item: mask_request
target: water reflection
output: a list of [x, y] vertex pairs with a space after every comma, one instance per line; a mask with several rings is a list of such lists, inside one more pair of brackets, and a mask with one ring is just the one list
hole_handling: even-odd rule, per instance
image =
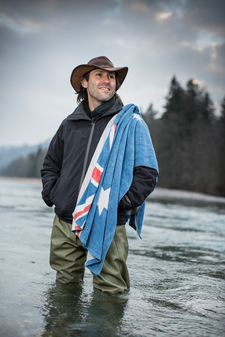
[[94, 289], [92, 293], [88, 294], [84, 291], [82, 284], [76, 285], [63, 285], [56, 283], [50, 287], [46, 293], [46, 302], [43, 308], [43, 313], [45, 324], [44, 332], [40, 335], [43, 337], [72, 336], [113, 336], [120, 336], [120, 330], [122, 323], [122, 321], [128, 300], [125, 295], [111, 295], [105, 294], [98, 290]]
[[198, 208], [197, 203], [187, 206], [183, 203], [175, 204], [170, 196], [169, 203], [148, 202], [146, 206], [142, 240], [138, 239], [133, 229], [127, 227], [130, 248], [127, 262], [131, 281], [130, 293], [119, 295], [107, 295], [93, 289], [91, 273], [85, 273], [84, 284], [64, 287], [55, 283], [55, 272], [48, 266], [49, 248], [53, 210], [46, 207], [41, 199], [41, 183], [0, 180], [0, 201], [1, 223], [0, 250], [0, 298], [0, 336], [19, 337], [29, 336], [42, 337], [87, 336], [128, 337], [169, 336], [220, 337], [224, 335], [225, 301], [224, 293], [225, 269], [225, 199], [220, 208], [214, 202], [202, 201], [202, 206]]

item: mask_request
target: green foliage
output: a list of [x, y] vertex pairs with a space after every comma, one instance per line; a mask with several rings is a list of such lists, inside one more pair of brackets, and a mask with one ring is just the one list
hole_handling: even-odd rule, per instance
[[214, 109], [213, 104], [208, 93], [200, 89], [197, 83], [192, 79], [187, 82], [187, 86], [186, 90], [183, 89], [177, 80], [175, 76], [171, 79], [171, 82], [168, 95], [166, 97], [166, 105], [164, 106], [165, 110], [161, 118], [168, 119], [174, 118], [181, 123], [185, 123], [186, 127], [189, 127], [192, 123], [198, 119], [212, 120], [214, 117]]
[[225, 121], [225, 95], [221, 104], [221, 119]]
[[171, 82], [168, 95], [166, 97], [166, 105], [164, 106], [165, 110], [165, 111], [162, 117], [166, 119], [170, 118], [172, 114], [173, 115], [176, 115], [182, 117], [183, 113], [184, 113], [185, 101], [185, 93], [183, 89], [180, 85], [175, 76], [174, 76], [171, 81]]
[[213, 104], [208, 93], [204, 89], [200, 89], [197, 83], [191, 79], [187, 83], [185, 91], [174, 76], [171, 81], [168, 94], [166, 98], [165, 110], [161, 118], [156, 119], [152, 113], [150, 119], [147, 112], [143, 116], [149, 127], [158, 160], [160, 172], [158, 185], [165, 188], [191, 190], [216, 195], [225, 196], [225, 157], [224, 153], [225, 143], [225, 96], [221, 106], [221, 118], [215, 117]]

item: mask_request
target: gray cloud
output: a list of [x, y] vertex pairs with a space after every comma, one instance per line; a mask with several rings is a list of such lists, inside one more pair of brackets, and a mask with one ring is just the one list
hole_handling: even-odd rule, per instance
[[5, 0], [0, 2], [0, 32], [1, 48], [0, 59], [1, 63], [0, 106], [1, 119], [0, 134], [0, 144], [33, 143], [44, 140], [52, 136], [61, 122], [76, 106], [76, 97], [69, 82], [71, 71], [77, 64], [85, 63], [97, 55], [107, 55], [116, 66], [128, 65], [129, 71], [126, 81], [119, 92], [125, 104], [132, 102], [145, 110], [151, 102], [161, 112], [171, 79], [174, 73], [184, 86], [190, 77], [198, 80], [207, 88], [217, 108], [225, 93], [225, 63], [225, 45], [223, 11], [224, 13], [224, 1], [195, 0], [195, 2], [186, 0], [165, 0], [161, 1], [133, 0], [96, 1], [88, 0], [80, 1], [38, 0], [34, 2]]
[[183, 19], [187, 26], [191, 25], [196, 31], [203, 30], [211, 32], [211, 33], [225, 37], [225, 22], [224, 18], [225, 8], [225, 2], [221, 0], [216, 0], [212, 1], [208, 0], [197, 0], [193, 1], [186, 1], [186, 5], [184, 11]]

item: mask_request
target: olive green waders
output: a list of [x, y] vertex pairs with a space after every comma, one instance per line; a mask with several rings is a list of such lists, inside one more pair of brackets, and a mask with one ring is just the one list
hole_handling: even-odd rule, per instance
[[[61, 220], [55, 215], [51, 237], [50, 264], [53, 269], [57, 271], [56, 280], [61, 283], [78, 283], [83, 279], [85, 268], [85, 264], [87, 256], [87, 250], [82, 245], [80, 240], [71, 230], [71, 224], [68, 223]], [[98, 275], [93, 274], [93, 286], [98, 289], [104, 292], [116, 293], [123, 292], [130, 287], [129, 275], [126, 263], [129, 247], [126, 232], [125, 225], [116, 227], [115, 234], [105, 259], [101, 273]]]

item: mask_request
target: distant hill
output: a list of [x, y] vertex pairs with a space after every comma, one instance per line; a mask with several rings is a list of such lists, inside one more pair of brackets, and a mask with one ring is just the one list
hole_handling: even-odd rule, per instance
[[18, 146], [4, 146], [0, 147], [0, 168], [4, 167], [8, 165], [14, 160], [21, 157], [27, 157], [29, 154], [37, 152], [37, 151], [39, 148], [46, 149], [48, 148], [50, 142], [50, 138], [49, 140], [39, 144], [31, 146], [24, 144], [26, 145]]

